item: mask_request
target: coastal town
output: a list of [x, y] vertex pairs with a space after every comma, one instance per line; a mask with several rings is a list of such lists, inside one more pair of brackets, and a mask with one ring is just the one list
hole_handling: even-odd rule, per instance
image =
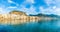
[[12, 24], [19, 24], [32, 22], [37, 22], [44, 19], [45, 20], [51, 20], [52, 18], [47, 17], [43, 17], [33, 16], [29, 16], [24, 12], [20, 12], [22, 11], [18, 12], [20, 11], [13, 11], [7, 14], [0, 14], [0, 24], [8, 24], [6, 25], [10, 24], [14, 25]]

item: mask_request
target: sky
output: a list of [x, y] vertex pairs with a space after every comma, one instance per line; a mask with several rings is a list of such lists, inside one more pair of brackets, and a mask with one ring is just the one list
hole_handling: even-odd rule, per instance
[[8, 13], [13, 10], [17, 10], [22, 11], [27, 13], [25, 14], [29, 14], [27, 15], [32, 14], [36, 14], [40, 13], [47, 14], [51, 14], [60, 15], [60, 0], [0, 0], [0, 14], [3, 14]]

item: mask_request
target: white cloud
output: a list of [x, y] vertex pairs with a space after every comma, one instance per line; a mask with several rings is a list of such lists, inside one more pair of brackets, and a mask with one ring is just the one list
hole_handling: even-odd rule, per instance
[[31, 3], [35, 3], [34, 0], [26, 0], [26, 2]]
[[48, 8], [40, 7], [39, 10], [40, 8], [40, 13], [47, 14], [52, 14], [52, 12], [50, 11], [52, 11], [50, 7]]
[[31, 5], [35, 3], [34, 0], [26, 0], [21, 4], [23, 5], [30, 4]]
[[43, 8], [45, 7], [40, 7], [40, 12], [46, 14], [53, 14], [60, 15], [60, 8], [58, 7], [53, 6], [55, 7]]
[[8, 3], [16, 3], [11, 0], [8, 0]]
[[2, 7], [1, 9], [0, 7], [0, 12], [3, 11]]
[[36, 8], [32, 6], [29, 8], [25, 8], [27, 7], [22, 6], [22, 8], [20, 8], [20, 10], [25, 12], [29, 15], [30, 14], [37, 14], [37, 12], [35, 10]]
[[16, 6], [12, 7], [14, 6], [10, 6], [7, 8], [18, 8]]
[[[49, 14], [53, 14], [60, 15], [60, 0], [45, 0], [45, 3], [49, 6], [46, 8], [40, 6], [40, 7], [39, 10], [40, 8], [40, 13]], [[51, 6], [52, 4], [53, 6]], [[54, 4], [55, 5], [53, 5], [53, 4]]]
[[49, 7], [50, 5], [51, 4], [56, 4], [54, 0], [45, 0], [45, 2]]
[[19, 4], [14, 2], [15, 1], [9, 0], [8, 1], [8, 3], [12, 3], [17, 5], [15, 6], [19, 6]]
[[58, 7], [59, 6], [60, 8], [60, 0], [45, 0], [45, 2], [49, 7], [51, 3], [52, 4], [53, 4], [57, 6]]
[[8, 13], [8, 10], [6, 6], [2, 4], [0, 6], [0, 14], [4, 14]]
[[8, 13], [5, 9], [5, 8], [0, 7], [0, 14], [3, 14]]
[[[27, 0], [23, 2], [20, 6], [21, 7], [20, 10], [27, 13], [28, 15], [31, 14], [37, 14], [36, 10], [35, 12], [36, 9], [32, 4], [36, 3], [33, 1], [35, 0]], [[26, 4], [30, 4], [31, 5], [30, 8], [26, 8], [26, 6], [25, 8]]]
[[8, 0], [8, 3], [16, 3], [11, 0]]

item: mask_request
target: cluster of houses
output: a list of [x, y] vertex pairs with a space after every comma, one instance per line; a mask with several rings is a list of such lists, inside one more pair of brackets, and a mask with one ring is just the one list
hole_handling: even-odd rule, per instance
[[39, 20], [40, 18], [36, 16], [28, 16], [25, 12], [13, 11], [7, 14], [0, 14], [0, 24], [8, 24], [6, 25], [11, 24], [17, 24], [24, 23], [35, 22]]

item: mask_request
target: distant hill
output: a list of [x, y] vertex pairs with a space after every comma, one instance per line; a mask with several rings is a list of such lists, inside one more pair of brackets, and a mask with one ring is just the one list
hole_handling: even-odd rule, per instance
[[8, 13], [10, 14], [14, 14], [19, 15], [23, 15], [27, 16], [28, 15], [24, 12], [18, 10], [14, 10]]
[[60, 16], [52, 14], [49, 15], [40, 13], [36, 15], [29, 14], [31, 15], [28, 16], [33, 16], [44, 17], [60, 17]]

